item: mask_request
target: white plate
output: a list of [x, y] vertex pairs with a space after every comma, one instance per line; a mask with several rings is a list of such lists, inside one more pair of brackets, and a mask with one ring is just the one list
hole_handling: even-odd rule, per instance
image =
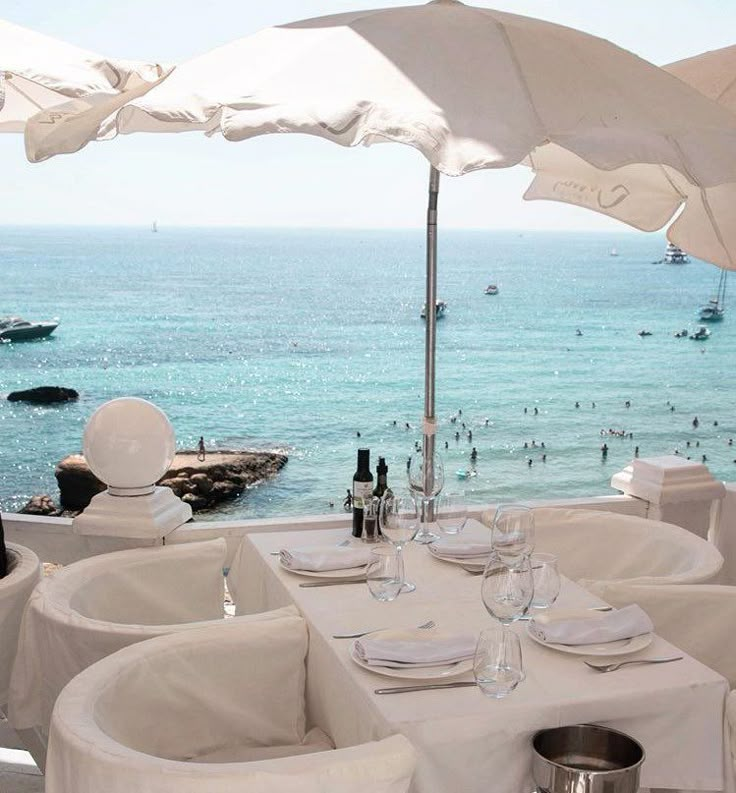
[[433, 550], [433, 543], [426, 546], [433, 557], [441, 561], [460, 565], [475, 566], [484, 568], [491, 555], [490, 547], [487, 554], [461, 557], [452, 557], [441, 555]]
[[653, 633], [648, 633], [626, 639], [603, 643], [583, 645], [567, 645], [547, 642], [534, 635], [527, 626], [527, 633], [534, 641], [541, 645], [558, 651], [577, 655], [590, 656], [617, 656], [630, 654], [646, 648], [653, 641]]
[[363, 565], [356, 567], [343, 569], [324, 571], [311, 571], [292, 569], [284, 565], [279, 558], [279, 564], [283, 570], [297, 575], [309, 577], [329, 579], [346, 579], [359, 578], [365, 576], [367, 565]]
[[[369, 665], [358, 656], [355, 647], [357, 640], [350, 644], [350, 657], [357, 665], [368, 671], [384, 676], [396, 678], [415, 680], [425, 680], [449, 678], [461, 675], [472, 670], [473, 666], [473, 660], [469, 659], [455, 663], [429, 667], [413, 668], [399, 668]], [[412, 631], [384, 630], [372, 633], [370, 636], [388, 638], [411, 635], [411, 637], [423, 638], [427, 637], [428, 631]]]

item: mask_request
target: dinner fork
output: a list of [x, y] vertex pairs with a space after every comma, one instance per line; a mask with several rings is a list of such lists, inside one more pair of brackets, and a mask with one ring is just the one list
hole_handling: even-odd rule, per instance
[[[333, 638], [338, 639], [344, 639], [359, 638], [374, 632], [377, 630], [384, 630], [382, 629], [377, 629], [373, 630], [346, 634], [341, 634], [333, 635]], [[424, 630], [433, 629], [436, 625], [435, 621], [430, 620], [416, 627], [419, 629]]]
[[677, 657], [641, 659], [625, 661], [613, 663], [596, 663], [585, 660], [584, 663], [592, 669], [603, 673], [615, 671], [626, 665], [645, 664], [656, 664], [667, 663], [682, 660], [684, 656], [677, 656]]

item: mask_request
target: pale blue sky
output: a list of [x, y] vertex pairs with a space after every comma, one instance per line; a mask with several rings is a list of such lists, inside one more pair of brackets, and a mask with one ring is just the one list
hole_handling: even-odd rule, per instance
[[[156, 217], [161, 225], [330, 226], [359, 227], [417, 227], [424, 224], [427, 162], [411, 148], [392, 145], [348, 150], [307, 136], [270, 136], [238, 144], [193, 134], [121, 136], [111, 142], [90, 145], [82, 153], [31, 166], [24, 159], [21, 135], [0, 135], [0, 164], [3, 188], [0, 194], [0, 223], [147, 224]], [[0, 13], [8, 20], [111, 56], [177, 62], [263, 27], [297, 19], [377, 5], [406, 5], [410, 0], [226, 0], [126, 0], [125, 4], [87, 0], [4, 0]], [[736, 1], [727, 0], [499, 0], [476, 3], [547, 19], [605, 37], [660, 65], [704, 51], [736, 43]], [[530, 176], [526, 168], [486, 171], [455, 179], [443, 179], [440, 210], [442, 227], [621, 230], [626, 227], [586, 211], [553, 203], [522, 201], [521, 196]]]

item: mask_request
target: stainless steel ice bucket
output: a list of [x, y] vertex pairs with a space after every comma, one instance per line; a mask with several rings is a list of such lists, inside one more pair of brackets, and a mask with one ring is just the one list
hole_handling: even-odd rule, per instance
[[584, 724], [541, 730], [533, 736], [533, 775], [537, 788], [548, 793], [636, 793], [639, 786], [640, 768], [645, 758], [644, 749], [638, 742], [623, 733], [602, 726]]

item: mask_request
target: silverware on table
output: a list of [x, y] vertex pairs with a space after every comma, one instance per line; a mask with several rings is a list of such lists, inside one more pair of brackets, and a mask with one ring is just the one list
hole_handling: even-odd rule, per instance
[[[332, 635], [332, 638], [337, 639], [349, 639], [358, 638], [380, 630], [386, 630], [384, 629], [375, 629], [367, 631], [352, 633]], [[416, 629], [425, 630], [429, 630], [435, 628], [436, 624], [432, 619], [420, 625]]]
[[615, 671], [626, 665], [647, 664], [659, 664], [672, 662], [682, 660], [683, 656], [660, 658], [641, 659], [610, 663], [602, 663], [590, 662], [586, 660], [583, 662], [590, 668], [603, 673]]
[[476, 687], [478, 683], [474, 682], [455, 682], [407, 686], [387, 688], [381, 688], [374, 690], [374, 693], [379, 695], [384, 694], [395, 694], [429, 690], [437, 690], [455, 688]]
[[366, 583], [367, 579], [364, 577], [359, 578], [331, 579], [312, 582], [308, 582], [299, 584], [300, 588], [305, 588], [322, 587], [343, 585], [350, 584]]

